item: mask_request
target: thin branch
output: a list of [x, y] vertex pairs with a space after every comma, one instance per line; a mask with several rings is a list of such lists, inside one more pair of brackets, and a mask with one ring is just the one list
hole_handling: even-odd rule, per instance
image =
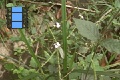
[[71, 69], [72, 70], [68, 72], [63, 78], [63, 79], [69, 75], [74, 69], [75, 68]]
[[110, 9], [104, 14], [103, 15], [96, 23], [98, 23], [102, 21], [106, 15], [110, 13], [112, 10], [113, 9]]
[[[42, 2], [39, 2], [27, 1], [22, 0], [17, 2], [24, 2], [28, 3], [39, 4], [44, 5], [51, 4], [59, 6], [63, 5], [60, 3], [56, 3], [50, 2], [46, 3]], [[77, 7], [69, 6], [71, 5], [66, 5], [67, 8], [71, 8], [81, 10], [86, 11], [95, 12], [97, 12], [89, 9]]]
[[[67, 8], [71, 8], [81, 10], [86, 11], [95, 12], [95, 11], [83, 8], [70, 6], [71, 5], [66, 5]], [[57, 5], [61, 6], [63, 4], [57, 3], [52, 3], [53, 5]], [[49, 3], [51, 3], [50, 1]]]

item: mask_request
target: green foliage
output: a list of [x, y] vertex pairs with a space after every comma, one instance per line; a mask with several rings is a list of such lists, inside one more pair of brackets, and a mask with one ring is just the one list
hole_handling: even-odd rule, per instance
[[120, 5], [120, 0], [116, 0], [114, 6], [115, 4], [115, 8], [119, 8], [120, 10], [120, 6], [119, 3]]
[[120, 54], [120, 40], [114, 39], [109, 39], [105, 40], [100, 44], [107, 49], [109, 51], [115, 53]]
[[33, 57], [32, 57], [30, 61], [30, 66], [35, 68], [39, 67], [38, 66], [36, 62]]
[[15, 5], [13, 3], [9, 3], [5, 6], [8, 7], [13, 7]]
[[11, 63], [8, 63], [4, 65], [5, 69], [9, 71], [11, 71], [15, 69], [15, 65]]
[[[22, 67], [18, 67], [20, 68], [18, 69], [13, 70], [14, 75], [15, 74], [18, 74], [19, 79], [22, 80], [41, 80], [40, 77], [39, 73], [34, 69], [31, 69], [29, 70]], [[39, 76], [39, 77], [38, 78], [38, 76]]]
[[[5, 6], [10, 7], [11, 7], [17, 4], [20, 5], [26, 5], [28, 8], [28, 15], [29, 27], [25, 29], [21, 29], [17, 30], [17, 35], [13, 29], [13, 34], [16, 34], [17, 36], [13, 36], [8, 39], [11, 41], [14, 48], [12, 50], [12, 56], [8, 57], [5, 56], [5, 59], [2, 59], [6, 62], [4, 66], [5, 69], [12, 72], [17, 75], [18, 80], [106, 80], [119, 80], [120, 78], [120, 74], [119, 63], [114, 63], [116, 62], [114, 61], [118, 59], [112, 60], [116, 57], [110, 56], [106, 56], [107, 52], [117, 55], [120, 54], [120, 37], [118, 33], [119, 33], [120, 25], [120, 16], [119, 18], [120, 10], [120, 4], [119, 6], [120, 1], [118, 0], [112, 1], [114, 0], [89, 0], [91, 4], [83, 6], [86, 8], [85, 10], [79, 9], [80, 11], [75, 10], [80, 14], [80, 19], [79, 17], [75, 18], [74, 17], [76, 14], [74, 10], [71, 14], [72, 15], [70, 19], [66, 19], [71, 15], [67, 14], [68, 13], [70, 9], [65, 6], [66, 4], [66, 0], [61, 0], [62, 4], [60, 9], [59, 10], [60, 5], [52, 4], [54, 3], [38, 2], [28, 1], [24, 0], [25, 3], [19, 3], [18, 1], [14, 1], [14, 3], [9, 3]], [[101, 66], [100, 63], [101, 59], [104, 58], [105, 56], [105, 59], [110, 58], [110, 59], [105, 61], [109, 64], [104, 65], [106, 66]], [[25, 44], [22, 45], [21, 46], [17, 45], [19, 47], [15, 47], [14, 43], [19, 43], [17, 42], [21, 41]], [[4, 20], [0, 19], [0, 23], [1, 27], [0, 28], [5, 24]], [[62, 16], [63, 17], [58, 20], [57, 18], [56, 20], [56, 12], [58, 16]], [[60, 27], [58, 28], [57, 28], [55, 23], [59, 23]], [[59, 46], [55, 47], [55, 43], [59, 43]], [[22, 50], [21, 48], [23, 45], [26, 47]], [[13, 63], [9, 62], [9, 58], [13, 62]], [[117, 64], [118, 68], [113, 69], [110, 69], [116, 67]], [[75, 4], [76, 8], [80, 6]], [[10, 58], [15, 55], [15, 58]], [[107, 35], [111, 33], [110, 37]], [[77, 3], [80, 3], [79, 0], [78, 1]], [[43, 5], [46, 3], [48, 5]]]
[[76, 27], [77, 27], [79, 32], [82, 36], [87, 38], [88, 39], [89, 39], [93, 41], [98, 41], [98, 39], [100, 39], [99, 29], [96, 25], [96, 24], [89, 21], [77, 19], [74, 19]]

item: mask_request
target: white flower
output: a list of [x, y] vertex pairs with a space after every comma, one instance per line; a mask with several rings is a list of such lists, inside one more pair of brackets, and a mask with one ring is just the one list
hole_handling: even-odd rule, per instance
[[84, 19], [84, 18], [80, 13], [79, 16], [80, 18]]
[[57, 48], [61, 46], [59, 42], [57, 42], [54, 44], [55, 48]]
[[56, 22], [54, 26], [58, 28], [60, 28], [61, 24], [60, 26], [60, 23]]

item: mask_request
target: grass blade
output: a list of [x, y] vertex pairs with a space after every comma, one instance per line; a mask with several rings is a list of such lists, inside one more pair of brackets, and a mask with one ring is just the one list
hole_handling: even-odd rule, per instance
[[41, 65], [39, 61], [35, 55], [35, 54], [33, 50], [30, 46], [30, 45], [23, 32], [23, 29], [19, 29], [19, 31], [21, 35], [21, 37], [25, 43], [26, 44], [31, 56], [34, 58], [40, 69], [41, 69]]
[[66, 15], [66, 0], [61, 0], [62, 6], [62, 28], [63, 42], [63, 49], [65, 56], [63, 62], [63, 72], [66, 72], [67, 70], [67, 24], [66, 26], [67, 23], [66, 18], [67, 20]]

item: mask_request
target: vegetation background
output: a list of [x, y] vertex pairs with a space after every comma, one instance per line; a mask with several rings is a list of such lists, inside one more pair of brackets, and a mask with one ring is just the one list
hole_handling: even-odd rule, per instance
[[[0, 0], [0, 58], [0, 80], [120, 80], [120, 0], [62, 0], [7, 0]], [[6, 7], [12, 7], [15, 6], [20, 6], [28, 8], [28, 28], [20, 29], [8, 29], [6, 23], [7, 22], [6, 17]]]

